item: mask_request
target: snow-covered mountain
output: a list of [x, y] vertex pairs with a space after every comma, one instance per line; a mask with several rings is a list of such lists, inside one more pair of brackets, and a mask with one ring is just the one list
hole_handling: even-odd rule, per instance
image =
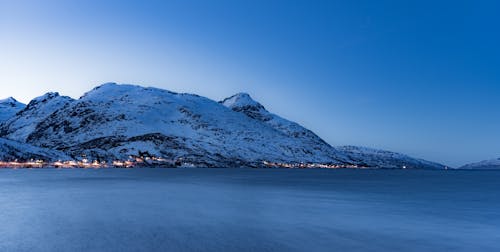
[[249, 117], [264, 123], [288, 136], [308, 142], [316, 144], [318, 148], [323, 147], [332, 147], [311, 131], [294, 122], [289, 121], [267, 111], [264, 106], [253, 100], [247, 93], [239, 93], [223, 100], [220, 103], [234, 111], [243, 113]]
[[337, 151], [331, 146], [311, 131], [294, 122], [289, 121], [267, 111], [264, 106], [253, 100], [247, 93], [239, 93], [237, 94], [218, 102], [234, 111], [241, 113], [254, 120], [264, 124], [287, 136], [288, 137], [293, 139], [301, 145], [309, 146], [318, 151], [325, 153], [329, 153], [329, 155], [338, 157], [338, 159], [345, 161], [348, 159], [343, 154]]
[[18, 112], [25, 108], [26, 105], [18, 101], [11, 97], [9, 97], [9, 98], [1, 100], [0, 101], [0, 124], [11, 118]]
[[70, 160], [71, 158], [62, 152], [53, 150], [36, 147], [25, 143], [22, 143], [6, 139], [0, 138], [0, 161], [12, 161], [16, 160], [21, 161], [28, 161], [32, 159], [38, 160], [39, 159], [47, 161]]
[[350, 146], [342, 146], [333, 148], [319, 137], [311, 131], [294, 122], [289, 121], [267, 111], [264, 106], [254, 100], [247, 93], [239, 93], [219, 102], [234, 111], [242, 113], [253, 119], [260, 121], [289, 136], [296, 139], [306, 145], [310, 145], [326, 153], [335, 153], [336, 156], [341, 157], [344, 162], [361, 166], [370, 167], [399, 168], [416, 168], [439, 169], [444, 169], [443, 165], [420, 159], [416, 159], [403, 154], [382, 150], [373, 149], [364, 147]]
[[351, 162], [364, 166], [372, 167], [395, 168], [401, 168], [416, 169], [420, 168], [433, 169], [441, 169], [446, 168], [442, 165], [434, 162], [426, 161], [427, 160], [413, 158], [406, 155], [389, 151], [374, 149], [365, 147], [351, 146], [341, 146], [336, 148], [337, 150], [347, 156]]
[[[315, 146], [304, 146], [300, 140], [281, 133], [265, 124], [233, 111], [218, 103], [200, 96], [188, 94], [179, 94], [154, 88], [146, 88], [130, 85], [118, 85], [110, 83], [98, 87], [87, 93], [76, 101], [69, 100], [55, 109], [49, 102], [35, 102], [38, 106], [28, 106], [25, 111], [32, 107], [31, 113], [22, 113], [8, 121], [0, 131], [3, 137], [43, 147], [64, 151], [76, 158], [83, 156], [106, 160], [115, 159], [125, 159], [132, 155], [146, 152], [150, 155], [176, 160], [181, 159], [204, 166], [258, 165], [267, 160], [283, 162], [317, 162], [342, 164], [343, 160], [334, 156], [335, 152], [323, 152]], [[40, 111], [40, 116], [33, 116]], [[31, 125], [30, 129], [24, 125]]]
[[0, 136], [22, 142], [26, 142], [28, 136], [35, 131], [36, 125], [53, 113], [67, 105], [73, 101], [73, 99], [65, 96], [61, 96], [57, 93], [49, 93], [31, 100], [28, 105], [18, 112], [16, 116], [11, 117], [0, 126]]
[[480, 162], [468, 164], [461, 167], [459, 168], [462, 169], [500, 169], [500, 158], [496, 159], [486, 160]]
[[437, 164], [414, 159], [403, 155], [359, 148], [355, 153], [349, 148], [334, 148], [312, 132], [299, 125], [271, 113], [247, 94], [241, 93], [218, 102], [192, 94], [181, 94], [155, 88], [148, 88], [132, 85], [122, 85], [107, 83], [95, 88], [76, 100], [52, 92], [33, 100], [26, 107], [0, 126], [0, 137], [66, 153], [74, 159], [121, 160], [127, 159], [131, 156], [153, 156], [165, 159], [186, 162], [197, 166], [210, 167], [262, 166], [264, 161], [287, 163], [314, 163], [344, 165], [367, 165], [377, 167], [401, 167], [405, 165], [409, 168], [438, 168]]

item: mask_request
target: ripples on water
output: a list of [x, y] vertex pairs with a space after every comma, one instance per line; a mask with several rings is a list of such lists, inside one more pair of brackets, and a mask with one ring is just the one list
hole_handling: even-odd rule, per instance
[[0, 251], [405, 251], [500, 251], [500, 171], [426, 171], [394, 170], [313, 170], [257, 169], [114, 169], [86, 170], [74, 169], [16, 170], [2, 169], [0, 173]]

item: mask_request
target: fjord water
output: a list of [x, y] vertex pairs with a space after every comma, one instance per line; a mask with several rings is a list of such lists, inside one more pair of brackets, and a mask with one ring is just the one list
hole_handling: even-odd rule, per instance
[[1, 169], [0, 174], [0, 251], [500, 251], [500, 171], [355, 170], [227, 169], [22, 169]]

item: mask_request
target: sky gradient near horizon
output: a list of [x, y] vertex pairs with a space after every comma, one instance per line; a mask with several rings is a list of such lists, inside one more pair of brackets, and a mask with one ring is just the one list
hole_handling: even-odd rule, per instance
[[0, 99], [12, 96], [24, 102], [51, 90], [77, 98], [95, 86], [105, 82], [130, 83], [198, 94], [219, 100], [238, 92], [248, 92], [271, 111], [305, 126], [333, 145], [359, 145], [395, 151], [453, 166], [500, 157], [500, 32], [499, 1], [387, 1], [338, 1], [230, 0], [198, 1], [60, 1], [0, 0]]

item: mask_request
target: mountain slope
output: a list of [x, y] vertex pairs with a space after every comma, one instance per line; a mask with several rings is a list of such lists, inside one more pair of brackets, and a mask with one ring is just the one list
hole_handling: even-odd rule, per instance
[[9, 97], [9, 98], [1, 100], [0, 101], [0, 124], [8, 120], [14, 116], [18, 112], [25, 108], [26, 105], [22, 103], [18, 102], [18, 101], [11, 97]]
[[[314, 146], [304, 146], [300, 139], [291, 137], [239, 113], [234, 112], [218, 103], [200, 96], [188, 94], [179, 94], [160, 89], [110, 83], [98, 87], [87, 93], [79, 99], [68, 103], [37, 123], [32, 124], [37, 126], [30, 131], [22, 130], [23, 134], [15, 134], [18, 130], [13, 122], [2, 130], [6, 137], [35, 145], [64, 151], [76, 158], [84, 156], [105, 160], [116, 159], [125, 159], [132, 155], [138, 155], [145, 152], [149, 155], [159, 156], [171, 159], [182, 159], [208, 166], [228, 166], [237, 163], [253, 166], [259, 165], [266, 160], [285, 162], [306, 162], [343, 163], [328, 152], [324, 152]], [[22, 115], [11, 121], [23, 121], [34, 117]], [[36, 110], [45, 110], [46, 104]]]
[[281, 132], [291, 137], [326, 147], [332, 147], [311, 131], [294, 122], [289, 121], [267, 111], [264, 106], [253, 100], [247, 93], [239, 93], [223, 100], [220, 103], [234, 111], [243, 113], [253, 119], [260, 121]]
[[264, 124], [295, 140], [303, 145], [311, 146], [315, 149], [322, 152], [327, 153], [331, 156], [343, 161], [344, 163], [348, 162], [345, 156], [337, 151], [331, 146], [311, 131], [294, 122], [285, 119], [266, 110], [264, 106], [254, 100], [247, 93], [239, 93], [237, 94], [218, 102], [236, 112], [243, 113], [248, 117]]
[[22, 142], [26, 141], [28, 136], [33, 132], [38, 124], [46, 119], [51, 114], [67, 105], [73, 101], [73, 99], [65, 96], [61, 96], [57, 93], [49, 93], [31, 100], [28, 105], [23, 108], [16, 116], [9, 119], [0, 126], [0, 136]]
[[475, 163], [468, 164], [461, 167], [459, 168], [462, 169], [500, 169], [500, 158], [496, 159], [486, 160]]
[[264, 106], [254, 100], [247, 93], [238, 93], [219, 102], [234, 111], [242, 113], [255, 120], [262, 122], [279, 131], [289, 136], [297, 139], [304, 144], [313, 145], [324, 152], [331, 153], [340, 158], [346, 163], [365, 167], [402, 168], [415, 168], [438, 169], [445, 169], [443, 165], [419, 159], [416, 159], [403, 154], [381, 150], [378, 150], [364, 147], [348, 146], [332, 147], [311, 131], [294, 122], [289, 121], [267, 111]]
[[351, 146], [341, 146], [335, 148], [340, 152], [341, 152], [347, 156], [351, 162], [358, 164], [362, 166], [374, 167], [389, 168], [401, 168], [416, 169], [420, 168], [433, 169], [444, 169], [446, 166], [436, 163], [420, 159], [416, 159], [403, 154], [388, 151], [369, 148], [365, 147]]
[[66, 155], [62, 152], [53, 150], [36, 147], [25, 143], [22, 143], [6, 139], [0, 138], [0, 161], [12, 161], [16, 160], [21, 161], [28, 161], [32, 159], [40, 159], [46, 161], [70, 160], [70, 157]]
[[161, 89], [111, 83], [107, 83], [95, 88], [76, 100], [52, 92], [33, 100], [21, 111], [0, 126], [0, 137], [6, 138], [31, 145], [66, 153], [73, 159], [86, 159], [106, 161], [123, 160], [138, 157], [160, 158], [175, 163], [181, 162], [200, 167], [238, 167], [243, 166], [258, 167], [263, 166], [264, 161], [293, 164], [306, 163], [326, 164], [346, 166], [355, 165], [378, 167], [438, 168], [443, 166], [426, 161], [414, 159], [404, 155], [357, 147], [332, 147], [311, 131], [294, 122], [289, 121], [271, 113], [247, 94], [241, 93], [218, 102], [192, 94], [180, 94]]

